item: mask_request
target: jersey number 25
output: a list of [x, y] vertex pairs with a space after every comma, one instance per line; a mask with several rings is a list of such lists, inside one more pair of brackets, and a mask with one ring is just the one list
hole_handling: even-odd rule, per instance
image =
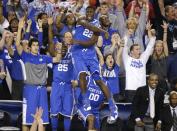
[[68, 71], [68, 64], [59, 64], [58, 67], [58, 71], [64, 71], [64, 72]]

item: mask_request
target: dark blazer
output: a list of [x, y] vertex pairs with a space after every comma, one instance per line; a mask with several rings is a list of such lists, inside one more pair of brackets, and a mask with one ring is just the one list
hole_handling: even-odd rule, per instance
[[170, 107], [171, 106], [167, 105], [161, 110], [160, 117], [161, 122], [162, 120], [161, 127], [161, 131], [170, 131], [172, 127], [173, 123], [173, 120], [171, 112]]
[[[138, 88], [136, 92], [136, 94], [133, 100], [132, 107], [132, 111], [130, 116], [130, 120], [133, 120], [135, 123], [135, 119], [137, 118], [141, 118], [142, 119], [144, 118], [146, 113], [148, 109], [150, 97], [149, 99], [149, 88], [148, 86], [144, 86], [139, 88]], [[154, 95], [155, 103], [155, 116], [153, 120], [154, 122], [155, 125], [156, 123], [159, 119], [160, 110], [163, 108], [164, 96], [164, 94], [162, 90], [161, 89], [157, 87], [155, 91], [155, 97]]]

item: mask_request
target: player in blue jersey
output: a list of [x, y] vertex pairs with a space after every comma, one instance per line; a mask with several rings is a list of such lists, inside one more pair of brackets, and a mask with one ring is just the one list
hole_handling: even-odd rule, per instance
[[[76, 21], [75, 17], [73, 13], [68, 11], [66, 14], [62, 11], [60, 15], [59, 13], [56, 17], [56, 23], [54, 27], [55, 27], [54, 29], [56, 30], [54, 30], [56, 35], [57, 33], [59, 36], [59, 40], [62, 41], [63, 41], [63, 39], [65, 32], [71, 32], [73, 34], [75, 33], [75, 29]], [[62, 20], [61, 21], [63, 15], [65, 15], [64, 18], [63, 23]]]
[[97, 45], [99, 48], [100, 46], [102, 53], [104, 49], [104, 48], [109, 45], [111, 45], [111, 40], [112, 36], [114, 33], [118, 33], [118, 31], [114, 29], [113, 29], [109, 26], [111, 26], [111, 23], [108, 16], [106, 15], [102, 15], [101, 17], [100, 15], [99, 21], [102, 29], [106, 30], [109, 34], [109, 37], [106, 39], [103, 32], [102, 34], [101, 32], [101, 36], [100, 34], [99, 39], [102, 39], [100, 43], [98, 40]]
[[97, 41], [99, 33], [104, 32], [106, 37], [107, 36], [107, 32], [99, 28], [99, 23], [98, 21], [94, 19], [95, 8], [90, 6], [88, 6], [86, 10], [86, 19], [84, 20], [80, 20], [78, 21], [78, 25], [76, 25], [76, 29], [73, 42], [74, 44], [72, 47], [72, 51], [73, 63], [75, 71], [79, 80], [79, 86], [80, 86], [83, 98], [83, 105], [85, 110], [90, 110], [91, 108], [89, 102], [88, 97], [86, 93], [87, 88], [87, 84], [86, 79], [87, 71], [90, 71], [97, 85], [100, 87], [108, 101], [111, 114], [109, 118], [110, 120], [114, 121], [117, 119], [118, 115], [117, 108], [113, 101], [112, 97], [109, 91], [107, 86], [105, 85], [100, 76], [99, 68], [99, 64], [94, 46]]
[[[61, 54], [62, 52], [62, 58], [59, 63], [53, 64], [53, 78], [51, 94], [50, 96], [51, 112], [50, 111], [52, 131], [57, 131], [58, 127], [58, 115], [60, 114], [64, 116], [64, 131], [70, 131], [71, 118], [73, 107], [73, 101], [72, 88], [71, 81], [73, 78], [73, 68], [70, 50], [70, 48], [72, 40], [72, 36], [71, 32], [65, 32], [62, 45], [62, 49]], [[53, 38], [52, 35], [53, 34], [52, 29], [52, 25], [53, 21], [52, 18], [49, 18], [49, 42], [49, 46], [50, 52], [52, 55], [56, 55], [56, 50], [58, 43], [59, 43], [57, 38], [55, 37]], [[52, 41], [52, 37], [53, 39], [53, 43]]]
[[[85, 111], [83, 105], [82, 100], [83, 98], [81, 94], [80, 93], [80, 89], [78, 88], [76, 88], [75, 96], [76, 102], [77, 112], [80, 117], [81, 117], [85, 124], [88, 123], [88, 130], [95, 130], [93, 129], [99, 130], [100, 128], [100, 118], [99, 116], [100, 112], [100, 108], [102, 105], [105, 99], [104, 95], [100, 88], [96, 83], [92, 75], [91, 76], [87, 76], [87, 89], [86, 93], [88, 96], [90, 102], [91, 110]], [[71, 81], [73, 82], [73, 86], [77, 86], [77, 81]], [[105, 80], [106, 85], [108, 85], [108, 84]]]
[[61, 46], [60, 48], [57, 52], [57, 56], [52, 58], [52, 57], [45, 55], [40, 55], [39, 52], [39, 44], [38, 40], [34, 39], [34, 38], [29, 41], [30, 53], [24, 52], [23, 49], [22, 45], [20, 43], [21, 37], [21, 33], [25, 23], [23, 18], [21, 18], [19, 24], [18, 29], [16, 42], [16, 46], [18, 53], [21, 57], [25, 65], [26, 79], [24, 80], [23, 99], [23, 126], [23, 131], [27, 131], [28, 130], [27, 125], [32, 125], [34, 119], [32, 115], [33, 114], [35, 114], [37, 108], [41, 107], [43, 110], [42, 121], [43, 119], [43, 124], [48, 124], [49, 122], [48, 114], [48, 110], [47, 91], [45, 85], [46, 85], [47, 75], [47, 70], [48, 72], [47, 65], [49, 63], [58, 63], [61, 58]]

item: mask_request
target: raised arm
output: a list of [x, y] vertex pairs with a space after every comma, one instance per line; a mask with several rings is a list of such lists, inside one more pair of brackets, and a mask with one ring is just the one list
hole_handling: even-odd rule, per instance
[[10, 35], [9, 39], [7, 39], [5, 43], [5, 47], [6, 47], [10, 56], [13, 56], [14, 55], [14, 51], [12, 47], [13, 42], [14, 38], [13, 39], [13, 34], [8, 34]]
[[97, 45], [100, 49], [103, 45], [103, 37], [101, 36], [98, 37]]
[[84, 3], [82, 1], [78, 0], [78, 2], [77, 0], [75, 4], [72, 8], [72, 12], [76, 15], [75, 16], [79, 17], [83, 15], [83, 13], [86, 13], [84, 12], [80, 13], [81, 8], [82, 8]]
[[104, 64], [104, 58], [100, 50], [96, 45], [95, 48], [95, 49], [98, 56], [100, 65], [103, 66]]
[[23, 50], [23, 48], [21, 44], [20, 44], [22, 32], [22, 30], [25, 24], [24, 18], [21, 18], [18, 25], [18, 29], [17, 36], [15, 44], [17, 49], [18, 54], [21, 55]]
[[49, 54], [50, 52], [51, 56], [55, 56], [55, 49], [53, 41], [53, 18], [51, 17], [49, 18], [48, 19], [48, 26], [49, 24], [48, 33], [48, 40], [49, 38], [48, 46]]
[[132, 17], [134, 17], [134, 12], [135, 14], [134, 10], [135, 10], [136, 1], [132, 1], [132, 2], [129, 14], [128, 13], [129, 18]]
[[127, 60], [129, 56], [128, 53], [129, 48], [128, 45], [128, 39], [129, 35], [125, 35], [127, 36], [124, 36], [124, 46], [122, 55], [122, 59], [124, 63], [125, 66], [127, 61]]
[[126, 30], [126, 21], [125, 23], [126, 18], [124, 14], [123, 1], [121, 0], [117, 0], [119, 1], [117, 6], [118, 10], [118, 15], [117, 13], [118, 20], [117, 18], [118, 22], [117, 25], [118, 23], [118, 30], [121, 37], [122, 39], [124, 37], [126, 33], [125, 34]]
[[167, 40], [167, 34], [168, 24], [164, 21], [163, 20], [163, 25], [161, 25], [164, 30], [163, 37], [163, 45], [165, 56], [168, 56], [169, 55], [168, 51]]
[[117, 46], [119, 42], [119, 38], [118, 33], [117, 35], [116, 33], [112, 35], [111, 38], [111, 48], [109, 49], [112, 54], [113, 54], [114, 51], [116, 47], [116, 44]]
[[[146, 2], [144, 2], [144, 5], [146, 9], [146, 13], [147, 19], [148, 21], [150, 11], [149, 0], [146, 0]], [[143, 8], [144, 8], [144, 7], [143, 6]]]
[[149, 21], [149, 26], [147, 27], [149, 34], [149, 38], [150, 40], [145, 51], [142, 53], [140, 57], [142, 58], [145, 63], [148, 61], [149, 57], [152, 53], [153, 52], [155, 43], [156, 37], [152, 35], [151, 26], [152, 26]]
[[149, 20], [146, 25], [146, 28], [148, 36], [150, 39], [152, 36], [152, 30], [151, 29], [152, 25]]
[[38, 128], [38, 131], [44, 131], [44, 128], [42, 123], [43, 123], [42, 117], [41, 119], [43, 113], [43, 109], [41, 107], [36, 109], [36, 113], [33, 115], [32, 115], [34, 118], [34, 120], [30, 129], [30, 131], [36, 131]]
[[6, 31], [4, 31], [2, 35], [2, 39], [0, 41], [0, 50], [2, 50], [4, 46], [5, 42], [6, 35], [9, 33]]
[[32, 21], [30, 18], [28, 21], [27, 19], [27, 25], [26, 32], [30, 33], [31, 29]]
[[59, 47], [58, 51], [55, 52], [57, 52], [55, 57], [53, 57], [53, 61], [52, 59], [53, 63], [58, 63], [62, 58], [62, 50], [61, 52], [62, 48], [62, 44], [60, 44]]
[[164, 4], [164, 0], [158, 0], [158, 2], [161, 14], [164, 16], [165, 16], [165, 9]]
[[141, 39], [142, 38], [144, 34], [146, 27], [146, 23], [148, 18], [147, 13], [147, 11], [149, 7], [147, 4], [149, 3], [147, 2], [143, 4], [143, 8], [142, 8], [140, 16], [138, 22], [138, 26], [136, 32], [137, 34], [138, 32], [138, 37], [139, 35]]
[[[56, 40], [53, 41], [53, 32], [52, 28], [53, 22], [53, 18], [51, 17], [49, 18], [48, 19], [48, 23], [49, 27], [48, 31], [49, 39], [49, 48], [48, 46], [49, 50], [49, 54], [50, 52], [51, 56], [55, 56], [53, 58], [53, 63], [57, 63], [61, 60], [62, 56], [62, 43], [60, 43]], [[55, 46], [54, 44], [55, 41]]]
[[122, 62], [122, 56], [124, 45], [124, 40], [120, 40], [118, 46], [120, 47], [116, 49], [119, 50], [117, 52], [116, 61], [117, 65], [119, 65], [120, 66]]
[[43, 44], [43, 32], [42, 23], [43, 25], [42, 20], [38, 19], [38, 25], [39, 29], [38, 36], [39, 45], [40, 49]]
[[28, 21], [27, 19], [27, 27], [25, 33], [24, 39], [27, 40], [31, 39], [30, 38], [30, 33], [31, 29], [32, 21], [30, 18]]

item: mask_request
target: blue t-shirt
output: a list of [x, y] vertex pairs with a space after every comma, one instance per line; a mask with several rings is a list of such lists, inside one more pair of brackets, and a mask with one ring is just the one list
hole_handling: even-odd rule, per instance
[[48, 71], [47, 64], [52, 63], [52, 57], [45, 55], [39, 55], [41, 54], [34, 55], [30, 53], [27, 53], [23, 51], [21, 55], [22, 59], [23, 63], [24, 61], [25, 68], [24, 79], [25, 84], [32, 85], [40, 85], [44, 86], [46, 83]]
[[119, 83], [119, 67], [116, 63], [112, 69], [108, 69], [105, 63], [102, 68], [102, 75], [105, 80], [108, 81], [111, 86], [109, 86], [109, 88], [112, 94], [116, 94], [120, 92]]
[[35, 65], [42, 64], [47, 64], [52, 63], [52, 57], [45, 55], [39, 55], [41, 54], [34, 55], [30, 53], [27, 53], [23, 51], [21, 55], [22, 61], [23, 59], [24, 65], [26, 63], [37, 64]]

